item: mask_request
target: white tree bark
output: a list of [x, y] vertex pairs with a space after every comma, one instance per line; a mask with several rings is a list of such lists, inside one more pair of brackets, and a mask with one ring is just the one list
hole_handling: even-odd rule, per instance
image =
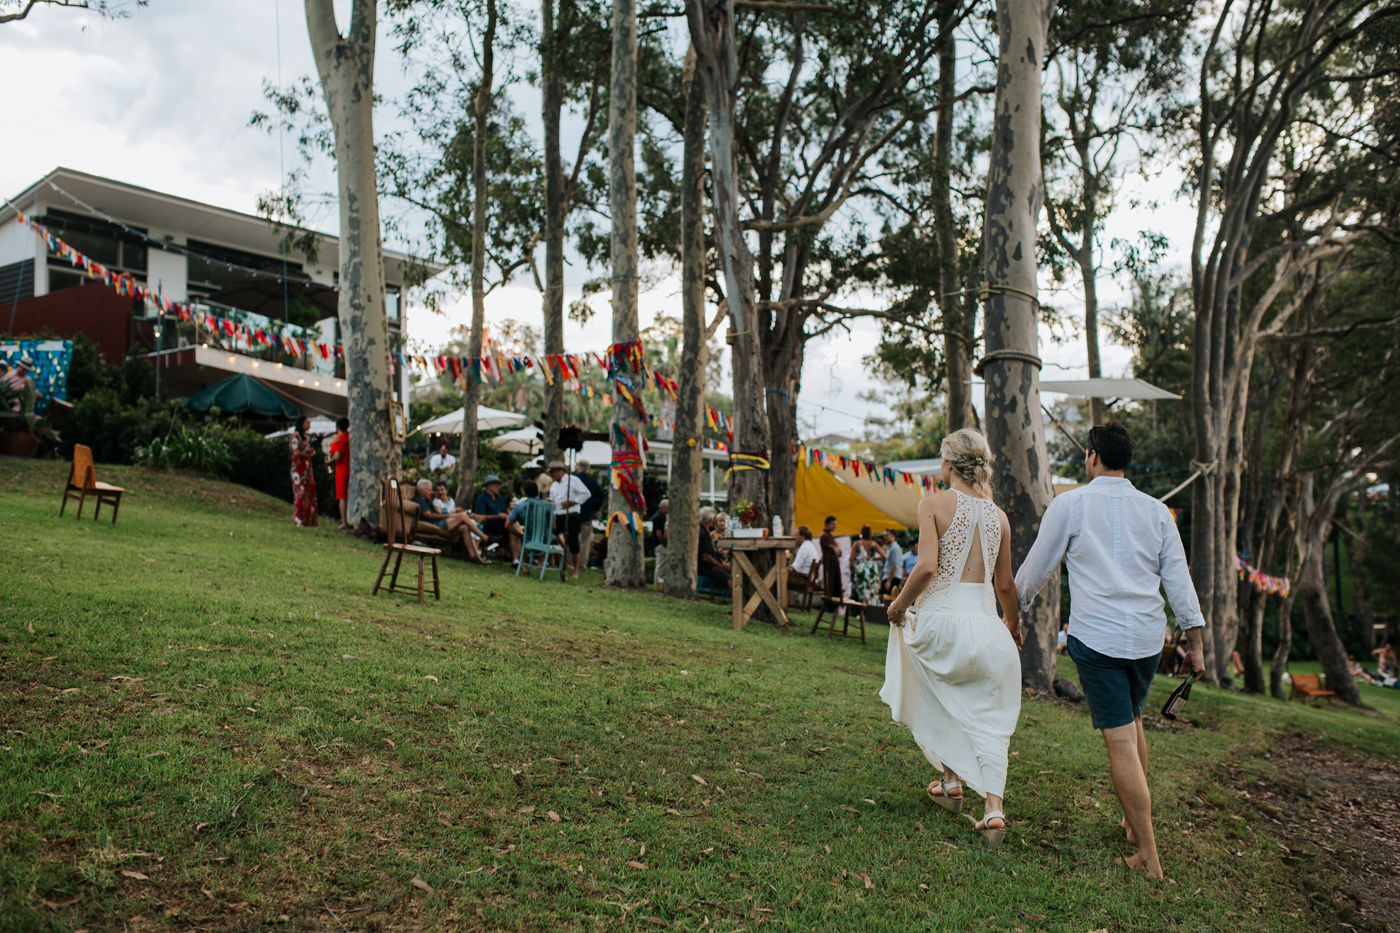
[[[1042, 62], [1054, 0], [996, 0], [1000, 47], [984, 231], [986, 301], [984, 375], [987, 437], [993, 452], [994, 497], [1010, 518], [1013, 565], [1020, 565], [1038, 533], [1041, 517], [1053, 497], [1039, 391], [1036, 231], [1044, 195], [1040, 156]], [[1037, 690], [1053, 690], [1055, 637], [1058, 626], [1060, 592], [1057, 573], [1037, 598], [1024, 622], [1023, 681]]]
[[[638, 339], [637, 299], [638, 295], [638, 250], [636, 212], [636, 179], [634, 159], [637, 95], [637, 24], [635, 0], [613, 0], [613, 38], [608, 147], [611, 215], [612, 297], [612, 337], [614, 345]], [[604, 574], [608, 585], [634, 587], [644, 584], [643, 537], [620, 524], [612, 525]], [[640, 439], [643, 428], [637, 410], [619, 392], [614, 392], [614, 421], [628, 428]], [[618, 489], [610, 489], [608, 514], [633, 511]], [[642, 469], [636, 469], [632, 478], [640, 488]], [[618, 437], [613, 437], [613, 451], [620, 450]]]
[[352, 436], [347, 512], [351, 524], [376, 523], [380, 480], [399, 471], [401, 453], [392, 438], [389, 404], [392, 399], [390, 352], [376, 174], [373, 120], [373, 80], [377, 14], [376, 0], [353, 0], [348, 33], [340, 34], [331, 0], [305, 0], [308, 32], [334, 134], [340, 216], [338, 306]]

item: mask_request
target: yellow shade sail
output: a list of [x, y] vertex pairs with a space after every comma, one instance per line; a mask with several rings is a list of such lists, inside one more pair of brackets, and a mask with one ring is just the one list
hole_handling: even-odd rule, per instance
[[795, 520], [798, 525], [806, 525], [816, 534], [820, 535], [826, 515], [835, 516], [837, 522], [836, 535], [857, 535], [863, 525], [869, 525], [874, 533], [878, 534], [887, 528], [904, 529], [908, 526], [895, 520], [869, 502], [854, 490], [821, 466], [807, 466], [803, 459], [799, 458], [796, 475]]

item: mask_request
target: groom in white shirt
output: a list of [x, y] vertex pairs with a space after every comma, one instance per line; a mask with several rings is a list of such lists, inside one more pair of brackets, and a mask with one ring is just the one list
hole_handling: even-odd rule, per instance
[[1113, 421], [1090, 430], [1085, 462], [1090, 482], [1055, 498], [1043, 515], [1038, 536], [1015, 578], [1023, 613], [1063, 560], [1069, 569], [1070, 606], [1067, 651], [1075, 662], [1095, 727], [1102, 730], [1108, 750], [1113, 786], [1124, 811], [1128, 841], [1139, 848], [1124, 864], [1153, 878], [1163, 877], [1152, 824], [1147, 749], [1141, 719], [1147, 693], [1161, 654], [1165, 617], [1161, 590], [1165, 591], [1189, 644], [1188, 663], [1197, 674], [1204, 672], [1202, 637], [1204, 622], [1173, 516], [1166, 506], [1136, 489], [1123, 475], [1134, 454], [1132, 437], [1124, 426]]

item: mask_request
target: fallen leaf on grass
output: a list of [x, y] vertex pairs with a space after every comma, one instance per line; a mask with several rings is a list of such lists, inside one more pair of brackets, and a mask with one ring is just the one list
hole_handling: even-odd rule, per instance
[[532, 805], [528, 806], [522, 807], [516, 812], [524, 814], [529, 814], [534, 812], [536, 808]]
[[664, 927], [669, 927], [669, 924], [660, 917], [650, 916], [645, 919], [649, 922]]
[[425, 679], [438, 683], [440, 679], [433, 675], [425, 675]]
[[419, 877], [415, 877], [411, 881], [412, 886], [416, 887], [426, 892], [430, 893], [434, 890], [431, 885]]
[[682, 815], [679, 811], [673, 808], [667, 808], [665, 811], [666, 813], [678, 816]]
[[929, 890], [929, 885], [922, 883], [917, 886], [921, 889], [926, 891]]
[[1047, 919], [1046, 915], [1042, 914], [1030, 914], [1027, 918], [1029, 921], [1038, 923]]
[[876, 801], [874, 799], [866, 798], [861, 798], [866, 802], [872, 805], [876, 805]]
[[551, 821], [556, 823], [561, 821], [561, 817], [555, 811], [549, 810], [546, 815]]
[[127, 870], [121, 870], [121, 875], [135, 880], [142, 881], [149, 880], [148, 876], [140, 872]]
[[63, 795], [39, 790], [33, 790], [32, 793], [46, 796], [52, 799], [58, 799]]
[[27, 628], [28, 626], [28, 633], [32, 635], [36, 633], [35, 632], [32, 622], [29, 622]]
[[648, 866], [642, 862], [634, 860], [630, 860], [625, 864], [629, 867], [635, 870], [647, 870]]
[[74, 905], [81, 899], [81, 895], [77, 895], [67, 901], [59, 903], [52, 902], [41, 898], [41, 904], [49, 910], [54, 911]]
[[57, 659], [59, 656], [50, 656], [41, 659], [42, 662], [45, 662]]
[[866, 873], [861, 873], [861, 877], [863, 880], [865, 889], [873, 889], [874, 885], [873, 882]]
[[68, 688], [64, 690], [60, 691], [60, 695], [65, 695], [80, 692], [81, 688], [73, 687], [75, 688]]
[[919, 830], [924, 832], [928, 831], [924, 825], [919, 821], [915, 821], [915, 825]]
[[386, 744], [387, 744], [392, 748], [397, 748], [396, 744], [391, 739], [385, 738], [384, 740]]
[[692, 774], [691, 778], [698, 783], [703, 786], [708, 786], [707, 781], [698, 775]]

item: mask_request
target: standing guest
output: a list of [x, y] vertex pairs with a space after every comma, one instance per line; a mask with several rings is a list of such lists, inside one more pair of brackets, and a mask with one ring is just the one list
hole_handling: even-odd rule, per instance
[[884, 555], [880, 545], [875, 542], [869, 524], [861, 527], [859, 539], [853, 543], [850, 558], [850, 564], [853, 598], [857, 602], [871, 606], [879, 604], [880, 588], [880, 568]]
[[337, 434], [331, 445], [330, 458], [334, 466], [334, 476], [336, 495], [340, 513], [340, 529], [349, 529], [348, 516], [348, 485], [350, 462], [349, 437], [348, 433], [350, 422], [348, 418], [342, 417], [336, 420]]
[[657, 511], [651, 518], [654, 547], [654, 582], [657, 589], [661, 589], [664, 583], [665, 567], [668, 551], [667, 519], [669, 512], [669, 500], [664, 498], [659, 502]]
[[294, 496], [294, 522], [296, 526], [316, 526], [318, 522], [318, 510], [316, 489], [313, 468], [314, 448], [308, 436], [310, 417], [303, 416], [297, 420], [289, 441], [292, 458], [291, 467], [291, 477]]
[[886, 529], [883, 536], [885, 547], [885, 557], [881, 575], [880, 591], [882, 595], [891, 593], [903, 577], [903, 554], [893, 529]]
[[[459, 511], [448, 513], [438, 508], [434, 500], [433, 484], [428, 479], [420, 479], [417, 483], [412, 501], [418, 504], [420, 508], [419, 521], [436, 526], [453, 535], [460, 534], [469, 559], [474, 562], [485, 565], [490, 563], [481, 557], [476, 538], [483, 535], [469, 514]], [[442, 488], [442, 493], [446, 494], [446, 489]]]
[[587, 488], [577, 476], [569, 474], [564, 461], [550, 461], [549, 470], [552, 481], [549, 491], [549, 496], [555, 507], [555, 534], [563, 536], [573, 570], [573, 578], [578, 580], [580, 560], [580, 537], [582, 506], [591, 496]]
[[795, 537], [799, 545], [794, 555], [789, 573], [789, 588], [804, 589], [813, 566], [816, 566], [818, 571], [816, 581], [821, 582], [821, 550], [813, 539], [812, 532], [808, 526], [802, 525], [796, 529]]
[[823, 554], [827, 548], [839, 552], [840, 549], [836, 540], [835, 533], [837, 526], [837, 520], [835, 516], [827, 516], [824, 520], [823, 531], [818, 540], [819, 547]]
[[507, 540], [509, 552], [513, 562], [519, 558], [519, 538], [510, 531], [509, 512], [509, 505], [501, 490], [501, 481], [498, 475], [490, 474], [484, 479], [483, 490], [477, 495], [473, 516], [487, 535]]
[[14, 393], [15, 397], [11, 402], [11, 411], [23, 415], [28, 418], [33, 416], [37, 395], [37, 388], [30, 374], [35, 365], [34, 360], [27, 355], [21, 355], [12, 367], [0, 377], [0, 384]]
[[909, 552], [905, 554], [902, 563], [903, 575], [903, 579], [908, 580], [913, 570], [917, 563], [919, 547], [919, 543], [916, 538], [910, 545]]
[[450, 453], [447, 441], [444, 438], [441, 442], [437, 453], [433, 454], [429, 459], [428, 467], [430, 471], [444, 470], [449, 469], [457, 463], [457, 458]]
[[1153, 879], [1163, 877], [1152, 820], [1147, 747], [1141, 719], [1149, 688], [1159, 662], [1165, 624], [1164, 589], [1190, 647], [1185, 664], [1197, 674], [1205, 672], [1202, 633], [1205, 625], [1174, 518], [1167, 506], [1136, 489], [1123, 475], [1135, 452], [1132, 438], [1125, 426], [1113, 422], [1090, 429], [1084, 462], [1090, 482], [1054, 498], [1042, 518], [1038, 535], [1015, 579], [1022, 613], [1064, 561], [1068, 569], [1070, 597], [1067, 650], [1076, 665], [1095, 729], [1101, 729], [1107, 746], [1113, 787], [1125, 814], [1122, 825], [1137, 851], [1122, 864]]
[[712, 591], [729, 588], [731, 579], [731, 565], [721, 558], [714, 544], [713, 532], [716, 521], [716, 511], [711, 507], [705, 506], [700, 511], [700, 519], [701, 533], [698, 537], [697, 576], [707, 577], [711, 582]]
[[578, 459], [576, 466], [576, 477], [589, 492], [589, 498], [580, 508], [580, 549], [582, 556], [581, 562], [585, 569], [589, 566], [593, 548], [594, 529], [593, 522], [598, 508], [605, 506], [607, 498], [602, 488], [591, 474], [591, 463], [585, 459]]

